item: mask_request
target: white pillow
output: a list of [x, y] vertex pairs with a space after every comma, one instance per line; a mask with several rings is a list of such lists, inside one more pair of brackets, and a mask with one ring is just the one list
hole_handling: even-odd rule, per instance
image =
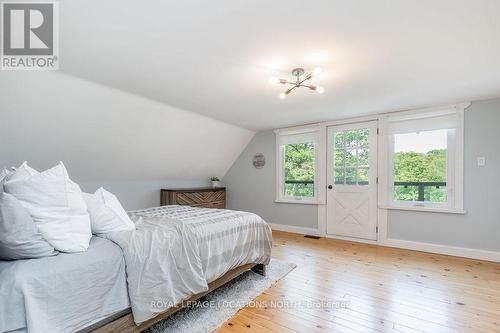
[[0, 193], [4, 191], [4, 184], [8, 181], [13, 181], [18, 180], [25, 179], [39, 172], [33, 169], [27, 165], [27, 162], [23, 162], [19, 168], [11, 167], [10, 171], [4, 168], [0, 174]]
[[100, 234], [118, 231], [134, 230], [135, 226], [116, 197], [111, 193], [101, 187], [92, 195], [84, 194], [87, 203], [88, 211], [90, 215], [92, 233], [96, 234]]
[[27, 162], [25, 161], [16, 169], [17, 168], [12, 168], [13, 170], [7, 175], [5, 179], [5, 183], [8, 182], [12, 181], [23, 180], [40, 173], [38, 171], [28, 166]]
[[0, 193], [4, 192], [3, 187], [4, 182], [6, 178], [10, 173], [11, 172], [4, 168], [0, 173]]
[[0, 181], [2, 181], [10, 172], [6, 169], [4, 168], [0, 173]]
[[85, 192], [82, 191], [82, 195], [85, 202], [87, 203], [88, 201], [94, 194]]
[[14, 181], [10, 180], [4, 184], [5, 192], [14, 195], [29, 212], [42, 236], [56, 249], [63, 252], [79, 252], [87, 250], [91, 236], [90, 221], [86, 205], [79, 186], [70, 180], [64, 164], [60, 162], [57, 166], [43, 172], [35, 174], [28, 178]]

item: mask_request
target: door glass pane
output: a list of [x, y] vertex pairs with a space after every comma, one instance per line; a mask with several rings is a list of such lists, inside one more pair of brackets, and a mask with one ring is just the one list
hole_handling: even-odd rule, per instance
[[367, 167], [369, 166], [369, 162], [368, 149], [366, 148], [359, 148], [357, 152], [358, 154], [358, 166], [361, 167]]
[[358, 170], [358, 185], [367, 185], [369, 184], [369, 180], [368, 175], [369, 169], [367, 168], [361, 168], [359, 169]]
[[335, 168], [344, 167], [344, 155], [345, 151], [341, 149], [337, 149], [334, 153], [335, 154], [334, 165]]
[[334, 155], [333, 176], [335, 184], [358, 185], [369, 185], [369, 169], [370, 165], [369, 156], [369, 128], [362, 128], [360, 129], [350, 130], [334, 133]]
[[334, 183], [337, 184], [344, 184], [345, 182], [345, 173], [344, 169], [335, 169], [334, 172]]
[[344, 147], [344, 133], [342, 132], [337, 132], [339, 133], [335, 133], [335, 148], [338, 149], [343, 149]]
[[357, 165], [356, 149], [347, 149], [345, 153], [345, 166], [348, 167], [355, 168]]
[[359, 147], [368, 147], [369, 129], [366, 128], [358, 130], [358, 137]]
[[350, 131], [345, 131], [344, 134], [345, 143], [346, 147], [355, 147], [357, 146], [358, 138], [358, 130], [348, 130]]
[[346, 182], [344, 182], [348, 185], [352, 185], [356, 184], [356, 175], [357, 171], [356, 168], [347, 168], [345, 172], [346, 174]]

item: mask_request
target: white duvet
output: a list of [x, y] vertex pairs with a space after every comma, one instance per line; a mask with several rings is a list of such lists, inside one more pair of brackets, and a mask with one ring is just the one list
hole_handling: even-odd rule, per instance
[[248, 263], [268, 264], [270, 260], [272, 241], [271, 228], [257, 215], [238, 211], [196, 208], [184, 206], [164, 206], [131, 212], [130, 216], [136, 225], [137, 230], [110, 233], [105, 236], [119, 245], [124, 253], [126, 265], [128, 289], [134, 320], [138, 324], [151, 318], [195, 294], [208, 290], [208, 283], [216, 279], [232, 269]]

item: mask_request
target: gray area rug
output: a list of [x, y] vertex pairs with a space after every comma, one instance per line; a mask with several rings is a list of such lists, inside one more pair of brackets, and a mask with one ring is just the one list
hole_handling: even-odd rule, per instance
[[180, 311], [150, 328], [144, 332], [151, 333], [184, 332], [213, 332], [238, 311], [266, 290], [273, 284], [282, 278], [295, 268], [295, 264], [282, 261], [276, 259], [272, 259], [267, 268], [267, 273], [265, 277], [251, 271], [244, 273], [239, 277], [202, 298], [195, 306]]

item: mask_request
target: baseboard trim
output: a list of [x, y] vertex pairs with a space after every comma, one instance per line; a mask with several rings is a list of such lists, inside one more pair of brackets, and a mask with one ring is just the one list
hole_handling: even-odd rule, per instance
[[[431, 243], [419, 242], [390, 238], [385, 240], [373, 241], [344, 237], [330, 235], [326, 235], [327, 238], [340, 239], [354, 242], [365, 243], [383, 246], [412, 250], [431, 253], [447, 255], [467, 258], [495, 262], [500, 262], [500, 252], [444, 245]], [[287, 232], [307, 235], [326, 236], [319, 233], [318, 229], [270, 223], [271, 230], [274, 230]]]
[[274, 230], [287, 232], [294, 233], [308, 235], [312, 235], [319, 236], [319, 234], [318, 230], [314, 228], [310, 228], [294, 226], [278, 224], [269, 223], [269, 225], [273, 231]]
[[397, 239], [392, 239], [390, 238], [378, 243], [380, 244], [378, 245], [385, 246], [406, 249], [424, 252], [440, 254], [488, 261], [496, 262], [500, 262], [500, 252], [468, 248], [437, 244], [431, 243], [419, 242]]

